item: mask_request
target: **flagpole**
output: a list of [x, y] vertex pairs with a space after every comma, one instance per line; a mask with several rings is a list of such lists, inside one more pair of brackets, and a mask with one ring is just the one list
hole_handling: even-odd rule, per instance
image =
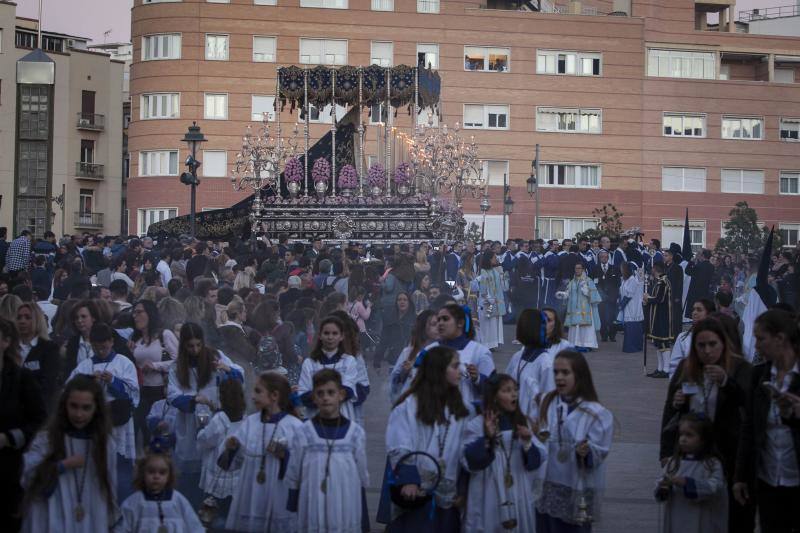
[[[643, 322], [643, 335], [644, 339], [643, 348], [643, 373], [646, 377], [647, 373], [647, 356], [648, 342], [647, 333], [649, 322], [649, 320], [647, 320], [647, 316], [645, 316]], [[648, 293], [648, 276], [645, 272], [644, 283], [644, 294], [647, 295]], [[650, 308], [648, 304], [647, 309], [649, 315]]]

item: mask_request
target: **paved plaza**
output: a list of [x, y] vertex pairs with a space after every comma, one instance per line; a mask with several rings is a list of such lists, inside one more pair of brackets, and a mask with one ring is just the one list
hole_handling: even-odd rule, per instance
[[[661, 412], [667, 388], [667, 380], [647, 378], [642, 373], [642, 354], [625, 354], [621, 352], [621, 335], [615, 343], [601, 343], [600, 350], [587, 354], [601, 402], [615, 415], [616, 429], [611, 452], [607, 460], [607, 488], [601, 504], [602, 515], [592, 528], [595, 533], [654, 533], [658, 531], [658, 508], [652, 496], [655, 482], [659, 474], [658, 451]], [[365, 407], [365, 417], [371, 485], [367, 492], [370, 515], [374, 531], [383, 531], [374, 521], [385, 461], [384, 435], [390, 409], [385, 371], [380, 377], [370, 369], [371, 393]], [[512, 355], [520, 347], [509, 342], [514, 338], [514, 327], [507, 326], [505, 332], [507, 343], [494, 353], [496, 368], [503, 370]], [[651, 346], [650, 371], [654, 368], [655, 358]]]

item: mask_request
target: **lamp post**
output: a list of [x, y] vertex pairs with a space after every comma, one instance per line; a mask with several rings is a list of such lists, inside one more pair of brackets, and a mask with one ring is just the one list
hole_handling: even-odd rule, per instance
[[538, 190], [540, 170], [540, 146], [537, 142], [535, 146], [535, 158], [532, 163], [530, 176], [526, 181], [528, 195], [535, 198], [534, 227], [534, 238], [539, 239], [539, 197]]
[[51, 202], [55, 203], [59, 207], [61, 211], [61, 236], [63, 236], [65, 232], [65, 184], [62, 183], [62, 187], [61, 194], [50, 198]]
[[182, 140], [188, 144], [190, 153], [185, 162], [188, 171], [181, 174], [180, 179], [181, 183], [191, 186], [190, 215], [190, 234], [193, 239], [196, 235], [196, 187], [200, 184], [197, 174], [197, 169], [202, 163], [196, 159], [198, 144], [207, 141], [196, 122], [193, 122]]
[[490, 199], [488, 193], [488, 187], [485, 191], [483, 196], [479, 205], [480, 210], [482, 213], [482, 222], [481, 241], [483, 242], [485, 239], [485, 234], [486, 214], [491, 208]]

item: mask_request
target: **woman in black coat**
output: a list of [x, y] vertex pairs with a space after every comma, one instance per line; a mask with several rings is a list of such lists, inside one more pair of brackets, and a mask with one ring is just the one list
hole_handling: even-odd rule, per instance
[[677, 446], [678, 424], [681, 415], [691, 413], [707, 417], [713, 422], [714, 442], [720, 455], [727, 482], [729, 495], [729, 532], [752, 532], [754, 527], [755, 509], [752, 505], [739, 505], [731, 497], [738, 446], [738, 437], [743, 420], [742, 414], [750, 394], [752, 366], [731, 350], [731, 342], [726, 335], [723, 327], [717, 320], [709, 318], [697, 322], [693, 327], [692, 343], [688, 357], [681, 361], [670, 383], [663, 412], [660, 457], [663, 464], [673, 456]]
[[23, 367], [31, 371], [38, 384], [44, 405], [49, 413], [54, 406], [61, 385], [58, 380], [60, 372], [60, 363], [59, 346], [49, 339], [48, 330], [45, 316], [36, 304], [25, 302], [17, 309], [16, 320], [16, 325], [19, 336], [19, 353]]
[[[92, 357], [93, 352], [89, 340], [89, 334], [94, 323], [102, 321], [98, 307], [93, 300], [82, 300], [73, 306], [70, 316], [73, 327], [77, 333], [66, 342], [64, 363], [62, 371], [61, 384], [65, 381], [80, 361]], [[127, 342], [114, 330], [113, 352], [122, 355], [135, 363]]]
[[416, 316], [412, 301], [407, 292], [400, 292], [396, 297], [394, 307], [384, 313], [380, 341], [374, 353], [374, 368], [380, 368], [384, 360], [394, 361], [401, 350], [408, 345], [415, 322]]
[[20, 484], [23, 466], [23, 451], [47, 416], [36, 379], [30, 371], [19, 366], [19, 355], [18, 350], [19, 340], [15, 325], [10, 321], [0, 318], [0, 521], [3, 525], [4, 531], [17, 532], [20, 527], [19, 507], [24, 494]]

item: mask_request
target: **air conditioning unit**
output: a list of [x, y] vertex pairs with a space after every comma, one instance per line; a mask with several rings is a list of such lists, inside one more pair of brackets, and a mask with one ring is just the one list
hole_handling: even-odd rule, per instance
[[79, 125], [81, 126], [85, 126], [87, 127], [91, 125], [91, 123], [89, 119], [84, 118], [80, 118], [79, 121]]

